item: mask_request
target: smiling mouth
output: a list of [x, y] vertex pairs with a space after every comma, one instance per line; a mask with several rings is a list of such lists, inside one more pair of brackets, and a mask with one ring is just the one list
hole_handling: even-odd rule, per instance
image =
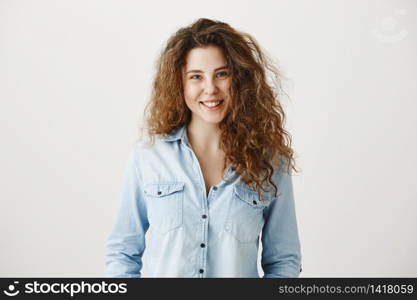
[[221, 100], [215, 101], [200, 101], [200, 105], [201, 104], [208, 108], [214, 108], [218, 106], [222, 103], [223, 103], [224, 100], [222, 98]]

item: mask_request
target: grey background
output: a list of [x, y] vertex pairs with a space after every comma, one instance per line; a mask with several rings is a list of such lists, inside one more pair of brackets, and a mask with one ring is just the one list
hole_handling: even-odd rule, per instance
[[0, 0], [0, 237], [0, 276], [67, 277], [102, 276], [104, 272], [104, 244], [115, 218], [121, 187], [122, 175], [130, 148], [135, 140], [143, 109], [149, 95], [155, 60], [164, 42], [175, 30], [201, 17], [219, 19], [253, 35], [281, 68], [286, 77], [285, 86], [290, 98], [282, 100], [288, 115], [287, 128], [292, 133], [298, 164], [303, 172], [294, 177], [294, 188], [303, 259], [303, 277], [382, 277], [417, 276], [416, 210], [417, 125], [416, 1], [241, 1], [51, 1], [10, 1]]

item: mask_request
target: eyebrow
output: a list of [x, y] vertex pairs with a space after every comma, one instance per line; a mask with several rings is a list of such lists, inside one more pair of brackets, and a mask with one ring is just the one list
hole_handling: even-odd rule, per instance
[[[199, 70], [190, 70], [188, 71], [184, 74], [193, 73], [203, 73], [203, 71]], [[213, 71], [217, 71], [219, 70], [228, 68], [228, 65], [223, 65], [225, 66], [222, 66], [218, 68], [217, 68]]]

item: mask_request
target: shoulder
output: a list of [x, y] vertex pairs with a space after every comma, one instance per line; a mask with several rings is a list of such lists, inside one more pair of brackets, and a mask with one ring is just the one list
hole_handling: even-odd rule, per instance
[[181, 126], [172, 130], [170, 133], [153, 135], [144, 134], [135, 142], [134, 147], [137, 151], [163, 151], [171, 149], [176, 148], [177, 142], [183, 139], [185, 134], [186, 134], [185, 130], [185, 126]]
[[[292, 185], [292, 168], [290, 162], [288, 158], [280, 154], [276, 159], [271, 161], [271, 164], [273, 168], [272, 181], [277, 189], [279, 195], [281, 191], [286, 189]], [[271, 192], [275, 195], [275, 189], [271, 185], [267, 185], [269, 186]]]
[[277, 154], [274, 159], [270, 159], [270, 161], [269, 162], [273, 169], [272, 179], [275, 181], [279, 180], [280, 177], [287, 176], [291, 176], [292, 174], [292, 168], [289, 159], [285, 156], [281, 154]]
[[136, 154], [145, 154], [143, 153], [158, 151], [158, 149], [163, 148], [166, 144], [166, 143], [163, 138], [159, 136], [156, 136], [152, 138], [148, 137], [145, 137], [138, 139], [134, 142], [133, 143], [131, 147], [132, 151]]
[[163, 162], [161, 161], [167, 162], [175, 160], [179, 157], [180, 148], [177, 140], [173, 141], [167, 140], [167, 138], [161, 135], [156, 135], [151, 138], [149, 137], [139, 139], [134, 142], [132, 146], [132, 153], [137, 163], [143, 165], [152, 164], [158, 161]]

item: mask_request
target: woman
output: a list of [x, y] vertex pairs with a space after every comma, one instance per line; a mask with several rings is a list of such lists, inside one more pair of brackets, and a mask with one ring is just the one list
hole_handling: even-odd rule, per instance
[[267, 71], [278, 76], [277, 71], [269, 64], [257, 43], [250, 35], [236, 31], [227, 24], [207, 19], [199, 19], [190, 26], [180, 29], [169, 40], [158, 62], [151, 100], [147, 107], [147, 132], [150, 138], [141, 140], [135, 144], [126, 168], [120, 208], [116, 222], [107, 241], [106, 275], [112, 277], [140, 277], [143, 264], [147, 267], [149, 277], [258, 277], [257, 259], [260, 234], [263, 248], [261, 262], [265, 277], [297, 277], [301, 271], [301, 257], [291, 179], [291, 169], [295, 170], [290, 136], [283, 128], [285, 115], [278, 101], [277, 90], [267, 82]]

